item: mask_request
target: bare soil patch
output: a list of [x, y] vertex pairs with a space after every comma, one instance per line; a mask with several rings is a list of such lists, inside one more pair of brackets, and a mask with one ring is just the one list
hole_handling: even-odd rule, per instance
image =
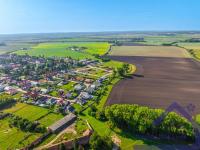
[[109, 54], [109, 55], [114, 56], [140, 56], [157, 57], [171, 57], [186, 58], [190, 58], [190, 54], [184, 49], [179, 47], [171, 46], [112, 46], [112, 48]]
[[148, 106], [155, 108], [165, 108], [173, 102], [177, 102], [183, 106], [187, 106], [189, 104], [194, 104], [196, 108], [194, 113], [200, 113], [200, 63], [193, 60], [189, 58], [170, 58], [148, 57], [144, 57], [134, 56], [130, 57], [120, 56], [111, 56], [111, 59], [136, 64], [137, 68], [136, 72], [131, 78], [120, 81], [113, 89], [107, 101], [107, 105], [124, 103], [125, 104], [136, 104]]

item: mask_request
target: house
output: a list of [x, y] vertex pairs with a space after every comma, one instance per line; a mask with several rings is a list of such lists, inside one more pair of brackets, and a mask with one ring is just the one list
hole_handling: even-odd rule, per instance
[[0, 92], [3, 92], [5, 87], [4, 85], [0, 85]]
[[72, 93], [70, 92], [68, 92], [65, 97], [68, 99], [70, 99], [72, 97]]
[[22, 98], [24, 101], [29, 99], [29, 96], [25, 94], [22, 96]]
[[83, 82], [84, 80], [84, 78], [82, 77], [76, 77], [76, 80], [80, 82]]
[[18, 91], [14, 89], [8, 89], [10, 90], [6, 91], [6, 93], [11, 95], [15, 95]]
[[38, 82], [34, 81], [30, 81], [31, 85], [33, 86], [37, 86], [38, 84]]
[[42, 94], [47, 94], [48, 92], [48, 90], [43, 88], [40, 90]]
[[57, 102], [56, 99], [52, 98], [48, 100], [47, 100], [46, 104], [51, 105], [57, 104], [55, 103]]
[[4, 90], [7, 91], [11, 89], [13, 89], [9, 86], [5, 86]]
[[89, 86], [86, 91], [91, 94], [96, 90], [96, 85], [93, 84]]
[[63, 96], [64, 94], [64, 90], [63, 89], [59, 89], [58, 92], [60, 96]]
[[63, 84], [63, 82], [61, 82], [56, 85], [58, 86], [62, 86]]
[[77, 91], [81, 91], [84, 87], [80, 84], [78, 84], [74, 86], [74, 89]]
[[85, 79], [85, 83], [88, 84], [90, 84], [94, 81], [91, 79]]
[[85, 92], [81, 92], [80, 97], [81, 98], [87, 100], [92, 98], [92, 95], [88, 94], [90, 93]]
[[97, 89], [99, 87], [101, 86], [101, 82], [97, 81], [96, 81], [93, 83]]
[[58, 100], [57, 103], [58, 105], [62, 106], [64, 103], [64, 101], [62, 100]]
[[81, 98], [77, 98], [76, 103], [82, 106], [83, 105], [88, 102], [86, 100]]
[[73, 107], [70, 105], [67, 106], [65, 111], [67, 111], [73, 113], [75, 111], [74, 107]]
[[102, 81], [106, 80], [107, 77], [105, 76], [103, 76], [99, 78], [98, 81], [99, 82], [104, 82]]
[[45, 104], [40, 104], [37, 106], [44, 107], [49, 107]]

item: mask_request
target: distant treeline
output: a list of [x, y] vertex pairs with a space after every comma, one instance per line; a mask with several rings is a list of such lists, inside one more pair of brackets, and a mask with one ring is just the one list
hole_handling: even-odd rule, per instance
[[6, 43], [2, 42], [1, 41], [0, 46], [6, 46]]
[[173, 46], [177, 44], [177, 42], [173, 42], [169, 43], [163, 43], [162, 46]]
[[185, 42], [200, 42], [200, 38], [193, 38], [185, 40]]

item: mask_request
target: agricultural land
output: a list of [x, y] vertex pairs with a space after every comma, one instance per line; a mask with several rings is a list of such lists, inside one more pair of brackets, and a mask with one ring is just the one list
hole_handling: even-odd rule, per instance
[[[200, 125], [200, 103], [199, 98], [200, 76], [200, 54], [199, 33], [192, 34], [185, 32], [174, 32], [170, 33], [166, 32], [124, 32], [114, 33], [99, 33], [81, 34], [75, 33], [71, 35], [61, 34], [28, 35], [0, 37], [0, 133], [0, 149], [4, 150], [11, 149], [19, 149], [23, 148], [40, 150], [53, 148], [61, 149], [66, 145], [72, 149], [77, 145], [82, 146], [86, 149], [90, 148], [95, 145], [97, 140], [101, 141], [103, 146], [114, 147], [119, 147], [123, 150], [134, 149], [138, 150], [140, 146], [145, 146], [161, 149], [167, 147], [168, 149], [177, 148], [185, 148], [193, 143], [195, 138], [194, 128], [189, 121], [178, 113], [174, 112], [168, 113], [161, 126], [153, 126], [154, 120], [160, 116], [166, 108], [175, 102], [182, 106], [186, 111], [190, 111], [195, 122]], [[188, 110], [187, 106], [191, 106]]]

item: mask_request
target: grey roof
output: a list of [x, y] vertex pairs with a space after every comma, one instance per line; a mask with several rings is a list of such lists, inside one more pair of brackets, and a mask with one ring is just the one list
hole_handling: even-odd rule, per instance
[[57, 131], [58, 130], [64, 126], [68, 123], [75, 119], [76, 117], [77, 116], [71, 113], [69, 114], [63, 118], [54, 123], [53, 125], [49, 126], [49, 129], [53, 132]]

